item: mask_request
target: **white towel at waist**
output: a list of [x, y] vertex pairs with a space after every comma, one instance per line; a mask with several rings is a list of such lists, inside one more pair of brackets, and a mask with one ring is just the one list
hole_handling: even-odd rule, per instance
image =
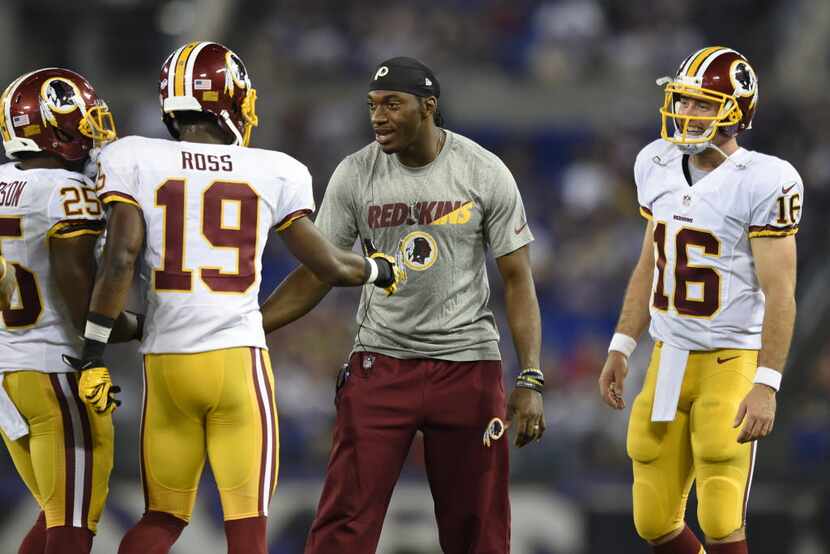
[[689, 350], [683, 350], [664, 343], [661, 349], [651, 417], [652, 422], [664, 422], [673, 421], [675, 417], [689, 354]]
[[4, 374], [0, 371], [0, 427], [9, 439], [16, 440], [28, 434], [29, 429], [27, 424], [15, 405], [9, 397], [3, 385]]

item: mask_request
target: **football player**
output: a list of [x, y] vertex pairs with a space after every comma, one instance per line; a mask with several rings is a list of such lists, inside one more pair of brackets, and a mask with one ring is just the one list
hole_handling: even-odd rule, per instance
[[315, 209], [310, 175], [305, 166], [284, 153], [247, 147], [256, 120], [256, 94], [241, 58], [224, 46], [211, 42], [191, 42], [175, 50], [163, 64], [159, 83], [162, 117], [175, 141], [130, 136], [105, 147], [99, 157], [98, 195], [108, 208], [107, 239], [89, 310], [82, 360], [74, 362], [77, 367], [101, 371], [101, 396], [90, 401], [115, 402], [101, 358], [115, 318], [124, 305], [139, 254], [143, 252], [142, 274], [149, 288], [146, 331], [143, 340], [145, 390], [141, 437], [142, 476], [146, 505], [145, 515], [125, 536], [118, 551], [123, 554], [168, 552], [190, 518], [205, 460], [210, 462], [222, 502], [229, 553], [265, 554], [268, 506], [278, 478], [278, 427], [273, 380], [258, 303], [262, 255], [270, 230], [276, 230], [291, 252], [321, 280], [333, 285], [355, 286], [370, 282], [392, 294], [403, 276], [393, 257], [374, 252], [368, 258], [333, 247], [306, 217]]
[[[112, 117], [106, 105], [85, 78], [67, 69], [47, 68], [24, 74], [9, 85], [0, 99], [0, 130], [6, 155], [14, 161], [0, 166], [0, 245], [3, 255], [2, 295], [4, 300], [0, 338], [0, 432], [17, 470], [42, 510], [18, 551], [23, 554], [88, 553], [106, 497], [113, 460], [113, 430], [110, 409], [99, 413], [82, 404], [87, 374], [80, 377], [61, 362], [61, 354], [80, 352], [79, 334], [85, 320], [95, 274], [95, 244], [104, 227], [102, 209], [91, 182], [81, 172], [93, 147], [116, 137]], [[114, 340], [125, 340], [137, 335], [137, 319], [132, 316], [121, 316]]]
[[661, 137], [644, 148], [635, 161], [635, 178], [640, 209], [647, 222], [641, 255], [630, 279], [619, 322], [599, 382], [601, 396], [612, 408], [623, 409], [623, 386], [628, 358], [647, 324], [656, 343], [642, 391], [633, 402], [626, 447], [633, 464], [634, 521], [638, 534], [650, 543], [655, 553], [698, 554], [705, 550], [684, 522], [685, 505], [693, 480], [696, 484], [699, 522], [709, 554], [748, 553], [745, 531], [746, 510], [755, 459], [756, 441], [772, 432], [778, 391], [789, 348], [795, 316], [796, 235], [801, 217], [804, 190], [799, 173], [785, 160], [739, 147], [737, 137], [750, 127], [758, 103], [758, 79], [746, 57], [731, 49], [717, 46], [701, 49], [684, 60], [675, 76], [657, 81], [665, 87]]

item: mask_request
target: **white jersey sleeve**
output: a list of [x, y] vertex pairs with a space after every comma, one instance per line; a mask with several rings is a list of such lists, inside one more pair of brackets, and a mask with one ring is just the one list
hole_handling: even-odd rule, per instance
[[53, 187], [46, 207], [47, 237], [69, 238], [85, 234], [101, 234], [104, 225], [102, 205], [97, 197], [93, 183], [79, 173], [76, 177], [67, 177], [57, 186]]
[[139, 207], [138, 196], [138, 165], [136, 159], [137, 149], [141, 149], [136, 137], [125, 137], [105, 146], [98, 158], [98, 173], [96, 185], [99, 197], [105, 205], [109, 205], [113, 202], [123, 202]]
[[654, 171], [659, 168], [659, 164], [663, 163], [671, 157], [672, 151], [666, 147], [667, 143], [661, 140], [656, 140], [643, 148], [636, 158], [634, 166], [634, 177], [637, 190], [637, 195], [639, 210], [642, 216], [649, 220], [653, 220], [654, 203], [661, 192], [652, 178], [650, 178]]
[[775, 237], [788, 236], [797, 233], [801, 218], [804, 192], [804, 187], [800, 176], [797, 171], [790, 163], [782, 161], [775, 167], [780, 170], [773, 173], [753, 191], [750, 210], [749, 237]]
[[278, 232], [287, 228], [296, 220], [315, 211], [315, 203], [313, 195], [312, 178], [306, 166], [283, 154], [276, 153], [275, 175], [280, 184], [277, 200], [273, 207], [273, 219], [276, 223], [275, 227]]

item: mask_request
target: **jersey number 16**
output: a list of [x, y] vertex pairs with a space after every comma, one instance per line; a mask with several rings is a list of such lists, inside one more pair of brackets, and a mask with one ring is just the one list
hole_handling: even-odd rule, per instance
[[[674, 307], [680, 315], [695, 317], [710, 317], [716, 313], [719, 308], [720, 284], [720, 276], [716, 270], [710, 267], [689, 264], [688, 248], [702, 249], [702, 255], [716, 257], [720, 255], [720, 241], [711, 233], [701, 229], [681, 228], [675, 236], [676, 261], [674, 271], [675, 282], [673, 300]], [[653, 298], [653, 307], [664, 312], [669, 309], [669, 298], [665, 293], [665, 277], [667, 261], [665, 250], [666, 234], [666, 223], [656, 222], [653, 233], [657, 254], [656, 265], [658, 273]], [[693, 296], [689, 294], [689, 284], [697, 284], [702, 293]]]

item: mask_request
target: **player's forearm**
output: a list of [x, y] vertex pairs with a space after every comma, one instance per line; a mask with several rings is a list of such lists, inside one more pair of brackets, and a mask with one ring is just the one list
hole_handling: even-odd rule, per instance
[[653, 267], [652, 263], [645, 263], [641, 260], [633, 271], [627, 287], [619, 320], [615, 332], [627, 335], [638, 340], [650, 321], [649, 305], [652, 291]]
[[340, 249], [331, 244], [307, 218], [302, 217], [280, 232], [280, 236], [292, 254], [316, 276], [317, 280], [331, 286], [358, 286], [366, 283], [369, 276], [365, 258], [350, 251]]
[[135, 266], [135, 257], [128, 252], [116, 253], [105, 253], [104, 261], [99, 268], [89, 307], [89, 311], [115, 320], [122, 312], [126, 303], [132, 283]]
[[518, 357], [522, 368], [540, 368], [541, 330], [541, 320], [538, 302], [532, 277], [528, 275], [505, 281], [505, 300], [508, 322]]
[[[87, 314], [89, 307], [95, 279], [94, 261], [92, 267], [83, 267], [82, 263], [67, 267], [61, 271], [57, 280], [59, 290], [69, 313], [72, 325], [78, 333], [83, 334]], [[53, 273], [57, 273], [54, 269], [58, 267], [53, 261], [51, 265]]]
[[783, 372], [790, 347], [793, 332], [796, 313], [796, 304], [794, 295], [788, 292], [778, 292], [770, 291], [765, 293], [765, 313], [762, 331], [762, 347], [759, 353], [758, 365]]
[[[96, 277], [97, 268], [94, 254], [97, 237], [89, 235], [72, 238], [60, 238], [52, 237], [49, 242], [50, 270], [64, 303], [68, 310], [71, 322], [79, 334], [84, 334]], [[137, 338], [138, 320], [136, 315], [122, 312], [116, 320], [110, 338], [110, 342], [125, 342]]]
[[302, 317], [317, 305], [330, 290], [331, 286], [321, 281], [305, 266], [301, 266], [292, 272], [277, 288], [268, 298], [261, 307], [264, 329], [267, 334]]
[[143, 247], [144, 237], [144, 220], [140, 209], [130, 204], [117, 202], [110, 209], [107, 228], [107, 238], [101, 262], [98, 268], [89, 308], [89, 317], [102, 317], [109, 320], [110, 329], [123, 310], [132, 284], [137, 259]]
[[365, 258], [355, 253], [331, 247], [333, 260], [329, 265], [329, 269], [317, 274], [322, 281], [331, 286], [359, 286], [365, 284], [369, 276]]
[[99, 268], [92, 294], [84, 332], [84, 343], [81, 358], [83, 364], [102, 359], [106, 346], [112, 337], [112, 332], [118, 318], [121, 314], [131, 287], [137, 250], [133, 248], [117, 248], [109, 241], [105, 248], [102, 264]]

